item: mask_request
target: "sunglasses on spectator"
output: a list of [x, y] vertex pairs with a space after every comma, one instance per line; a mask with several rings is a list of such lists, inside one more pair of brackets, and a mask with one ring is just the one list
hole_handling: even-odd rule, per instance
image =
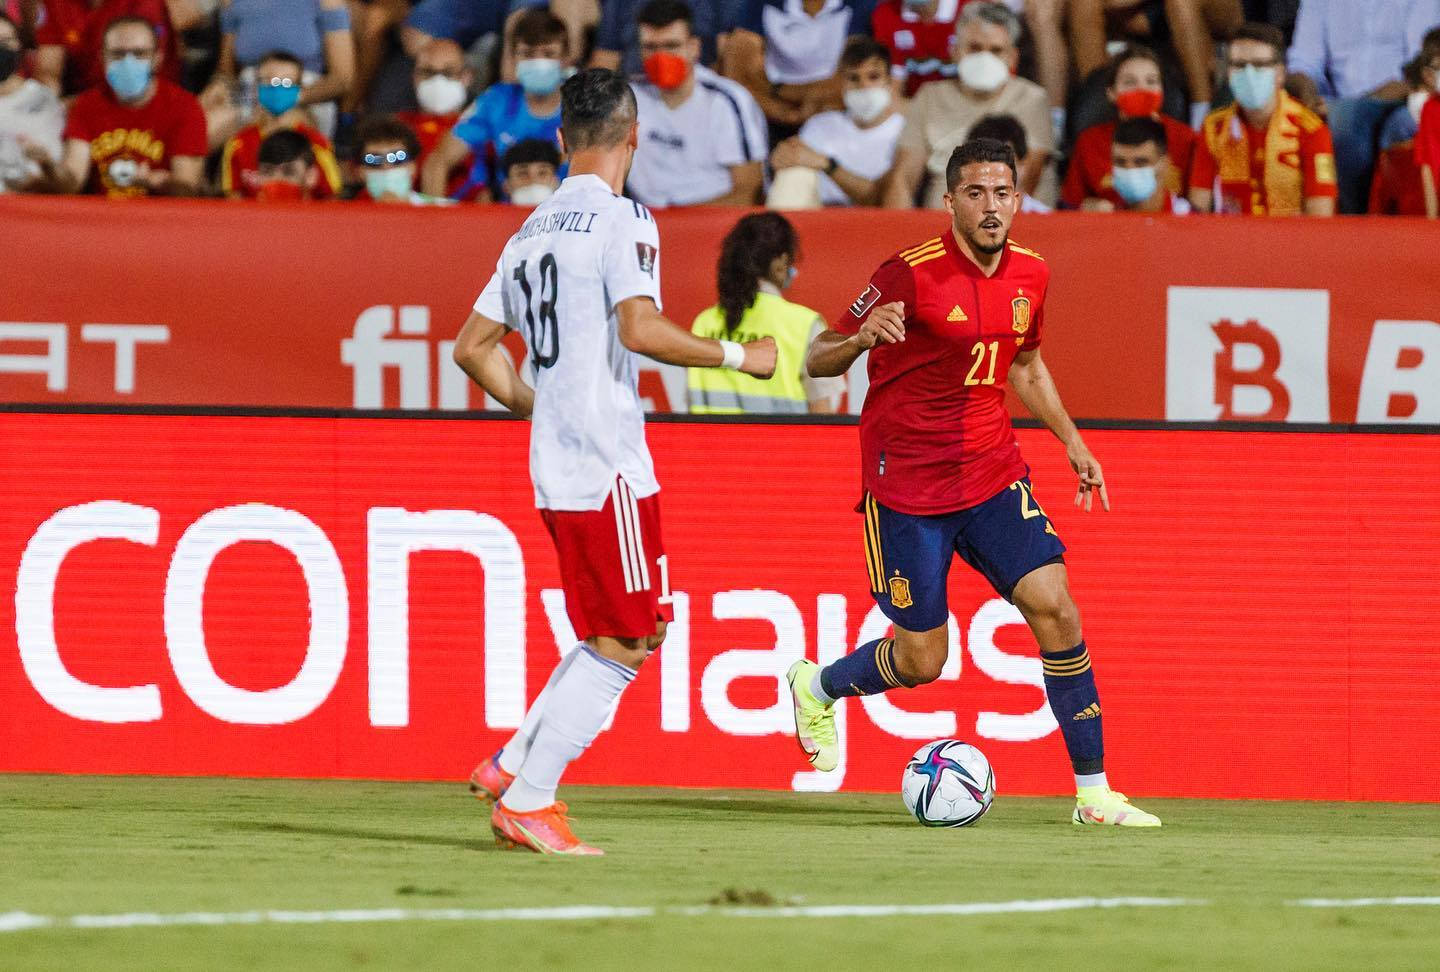
[[362, 157], [362, 164], [368, 167], [378, 167], [388, 165], [399, 165], [411, 160], [410, 154], [405, 149], [381, 154], [371, 153], [365, 153]]
[[1249, 61], [1232, 59], [1228, 61], [1229, 68], [1235, 70], [1242, 70], [1248, 67], [1263, 68], [1277, 66], [1280, 62], [1278, 58], [1270, 58], [1262, 60], [1251, 60]]
[[103, 54], [107, 60], [119, 60], [130, 55], [143, 60], [153, 57], [155, 53], [155, 47], [146, 48], [106, 48]]

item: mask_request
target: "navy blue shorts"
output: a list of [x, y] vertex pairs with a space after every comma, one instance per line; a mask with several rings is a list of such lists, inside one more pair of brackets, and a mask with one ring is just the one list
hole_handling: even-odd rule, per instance
[[1010, 601], [1016, 584], [1027, 574], [1044, 565], [1062, 560], [1066, 548], [1035, 498], [1028, 477], [1014, 483], [979, 505], [946, 515], [912, 515], [889, 509], [867, 494], [862, 505], [865, 521], [865, 550], [873, 597], [886, 616], [897, 626], [912, 631], [926, 631], [947, 623], [947, 579], [954, 553], [985, 577], [999, 595]]

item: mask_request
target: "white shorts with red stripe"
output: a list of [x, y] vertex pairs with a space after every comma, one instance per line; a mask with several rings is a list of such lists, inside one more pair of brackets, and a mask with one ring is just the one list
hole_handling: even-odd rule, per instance
[[594, 637], [639, 638], [655, 634], [658, 622], [673, 620], [668, 579], [668, 566], [662, 543], [658, 494], [638, 499], [625, 481], [617, 478], [603, 508], [598, 511], [562, 511], [542, 509], [540, 513], [557, 549], [568, 615], [578, 639]]

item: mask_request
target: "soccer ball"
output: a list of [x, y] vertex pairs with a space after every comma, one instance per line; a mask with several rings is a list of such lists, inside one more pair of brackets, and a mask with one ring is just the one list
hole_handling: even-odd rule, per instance
[[907, 809], [922, 824], [933, 827], [962, 827], [978, 821], [991, 807], [995, 791], [995, 777], [987, 758], [974, 746], [960, 741], [947, 739], [928, 743], [919, 749], [905, 767], [902, 779], [902, 797]]

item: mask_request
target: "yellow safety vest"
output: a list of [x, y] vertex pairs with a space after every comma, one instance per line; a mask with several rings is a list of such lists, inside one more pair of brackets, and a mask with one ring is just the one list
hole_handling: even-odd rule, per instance
[[723, 310], [717, 305], [702, 311], [692, 324], [692, 332], [700, 337], [748, 342], [771, 336], [777, 344], [777, 363], [774, 377], [764, 380], [732, 370], [719, 368], [688, 368], [688, 400], [690, 413], [703, 414], [780, 413], [804, 414], [809, 410], [804, 382], [804, 362], [813, 325], [819, 315], [815, 311], [761, 290], [733, 333], [726, 333]]

